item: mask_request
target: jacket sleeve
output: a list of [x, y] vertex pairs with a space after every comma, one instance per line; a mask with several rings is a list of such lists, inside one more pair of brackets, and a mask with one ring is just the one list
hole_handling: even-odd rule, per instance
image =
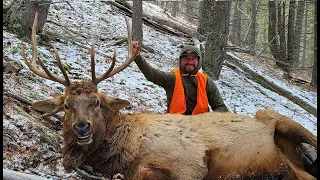
[[148, 80], [166, 89], [167, 88], [171, 85], [170, 84], [174, 83], [175, 78], [173, 72], [164, 72], [156, 69], [152, 67], [139, 55], [140, 56], [137, 56], [135, 60], [134, 60], [137, 65], [146, 78]]
[[213, 111], [224, 112], [228, 112], [228, 110], [222, 98], [218, 89], [213, 81], [209, 78], [207, 80], [207, 93], [209, 104], [211, 107]]

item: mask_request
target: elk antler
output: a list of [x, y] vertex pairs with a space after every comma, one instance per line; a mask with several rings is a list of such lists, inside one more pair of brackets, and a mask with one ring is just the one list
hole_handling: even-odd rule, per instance
[[92, 78], [92, 82], [96, 84], [96, 85], [103, 80], [114, 75], [115, 74], [123, 70], [130, 65], [130, 63], [134, 60], [137, 55], [139, 51], [135, 51], [133, 54], [132, 39], [131, 29], [129, 23], [125, 15], [126, 27], [127, 25], [128, 39], [128, 57], [121, 65], [114, 69], [116, 58], [116, 50], [114, 49], [113, 57], [112, 59], [112, 63], [107, 71], [103, 74], [96, 77], [95, 72], [95, 59], [94, 61], [95, 53], [94, 48], [94, 44], [92, 41], [91, 52], [90, 50], [91, 56], [91, 66]]
[[[33, 22], [31, 38], [32, 42], [32, 59], [30, 63], [26, 56], [23, 42], [21, 42], [22, 51], [22, 55], [26, 64], [30, 69], [33, 72], [37, 75], [43, 78], [44, 78], [60, 83], [66, 86], [70, 86], [70, 81], [66, 72], [60, 60], [57, 49], [56, 49], [54, 45], [55, 58], [57, 62], [57, 64], [62, 73], [63, 73], [64, 79], [60, 77], [52, 75], [51, 73], [46, 67], [43, 63], [39, 56], [38, 56], [36, 44], [36, 34], [38, 18], [38, 13], [36, 10], [35, 15], [34, 22]], [[37, 59], [44, 72], [37, 68], [36, 63]]]

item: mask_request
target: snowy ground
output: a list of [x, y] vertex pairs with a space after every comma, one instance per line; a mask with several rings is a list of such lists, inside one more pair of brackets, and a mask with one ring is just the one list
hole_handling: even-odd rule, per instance
[[[52, 5], [47, 19], [74, 31], [67, 30], [48, 22], [43, 30], [67, 36], [73, 39], [79, 44], [90, 47], [92, 38], [95, 42], [96, 56], [97, 63], [96, 68], [97, 74], [102, 74], [109, 66], [104, 60], [105, 55], [112, 56], [113, 48], [117, 50], [117, 66], [127, 58], [127, 49], [125, 45], [113, 45], [118, 41], [127, 36], [124, 18], [118, 10], [102, 2], [70, 1], [72, 8], [63, 2]], [[3, 167], [7, 169], [24, 170], [52, 178], [80, 178], [74, 173], [65, 173], [61, 165], [61, 159], [57, 159], [54, 167], [42, 162], [38, 162], [39, 166], [35, 167], [28, 166], [25, 159], [31, 155], [39, 157], [45, 162], [55, 154], [59, 154], [57, 146], [63, 141], [58, 137], [58, 142], [43, 143], [41, 132], [49, 132], [55, 137], [59, 135], [60, 131], [55, 131], [47, 127], [34, 128], [40, 125], [53, 124], [59, 120], [51, 116], [49, 123], [32, 115], [32, 123], [28, 115], [19, 113], [14, 102], [9, 99], [5, 99], [3, 116], [4, 134], [14, 133], [6, 136], [15, 139], [13, 144], [8, 143], [4, 151]], [[317, 135], [317, 118], [289, 100], [265, 88], [254, 82], [241, 70], [233, 70], [224, 66], [222, 70], [220, 78], [216, 83], [226, 103], [230, 110], [239, 114], [247, 114], [253, 116], [257, 110], [265, 108], [272, 108], [298, 122], [313, 133]], [[132, 63], [128, 68], [113, 77], [103, 81], [99, 85], [100, 92], [131, 101], [131, 107], [122, 111], [130, 113], [146, 112], [165, 113], [166, 107], [166, 98], [165, 91], [147, 80], [139, 70], [136, 64]], [[36, 77], [26, 67], [20, 54], [20, 40], [13, 34], [3, 31], [3, 52], [11, 61], [16, 62], [24, 67], [16, 74], [4, 74], [4, 91], [18, 94], [32, 101], [53, 97], [63, 92], [63, 86], [53, 82]], [[143, 44], [154, 49], [154, 54], [145, 51], [141, 54], [153, 67], [167, 71], [177, 66], [177, 57], [180, 50], [180, 45], [189, 40], [161, 33], [150, 27], [143, 25]], [[72, 80], [85, 79], [90, 79], [90, 56], [88, 50], [78, 46], [72, 40], [60, 42], [51, 42], [58, 48], [61, 59], [72, 68], [70, 76]], [[315, 106], [317, 105], [317, 93], [289, 85], [279, 78], [274, 80], [306, 99]], [[47, 47], [37, 46], [41, 57], [52, 70], [59, 72], [57, 67], [53, 66], [55, 60]], [[154, 12], [161, 13], [157, 6], [150, 5], [145, 2], [144, 8], [146, 12]], [[251, 67], [263, 73], [263, 67]], [[27, 51], [30, 55], [30, 45], [25, 43]], [[32, 147], [39, 151], [34, 151]]]

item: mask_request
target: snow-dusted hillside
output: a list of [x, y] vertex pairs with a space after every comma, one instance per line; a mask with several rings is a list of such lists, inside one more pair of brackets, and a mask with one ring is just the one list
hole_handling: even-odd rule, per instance
[[[113, 45], [118, 41], [127, 37], [124, 15], [117, 9], [102, 2], [76, 1], [70, 1], [71, 6], [65, 3], [58, 3], [51, 5], [48, 20], [60, 24], [60, 27], [52, 23], [47, 23], [44, 28], [44, 32], [53, 32], [68, 37], [70, 41], [56, 42], [50, 42], [58, 48], [61, 59], [72, 68], [70, 76], [72, 80], [85, 79], [90, 79], [90, 56], [89, 51], [75, 44], [80, 44], [89, 48], [93, 39], [97, 53], [96, 58], [97, 62], [96, 67], [97, 74], [102, 74], [111, 65], [104, 61], [105, 55], [112, 56], [114, 47], [117, 52], [117, 65], [121, 64], [126, 58], [128, 53], [126, 45]], [[54, 117], [49, 118], [49, 123], [33, 114], [27, 115], [22, 111], [31, 112], [27, 109], [19, 110], [20, 103], [9, 98], [5, 98], [3, 119], [4, 137], [4, 152], [3, 168], [8, 169], [23, 170], [56, 179], [80, 178], [75, 172], [66, 173], [61, 165], [61, 158], [47, 162], [59, 154], [58, 150], [61, 146], [62, 140], [58, 137], [61, 132], [55, 130], [54, 124], [59, 124], [59, 120]], [[233, 70], [224, 66], [222, 70], [220, 78], [216, 83], [226, 103], [231, 110], [239, 114], [246, 114], [253, 116], [257, 110], [265, 108], [272, 108], [301, 124], [313, 133], [317, 135], [317, 118], [289, 100], [273, 92], [262, 87], [253, 81], [241, 70]], [[131, 104], [130, 108], [123, 110], [123, 112], [134, 113], [142, 112], [165, 113], [166, 109], [166, 98], [165, 91], [147, 80], [139, 70], [136, 64], [132, 63], [128, 68], [113, 77], [103, 81], [98, 85], [101, 92], [120, 98], [129, 100]], [[20, 40], [15, 35], [3, 30], [3, 55], [8, 57], [11, 62], [16, 62], [23, 67], [18, 73], [4, 73], [4, 91], [19, 95], [29, 100], [34, 101], [55, 96], [63, 92], [63, 86], [59, 84], [34, 76], [27, 68], [20, 53]], [[151, 27], [143, 25], [143, 44], [155, 50], [155, 54], [143, 50], [142, 55], [152, 66], [167, 72], [177, 66], [177, 59], [180, 49], [180, 45], [189, 40], [183, 38], [161, 33]], [[52, 54], [48, 51], [49, 47], [37, 46], [42, 58], [53, 71], [59, 72]], [[317, 92], [306, 91], [284, 84], [285, 88], [295, 90], [297, 94], [306, 98], [312, 104], [316, 106]], [[161, 13], [158, 7], [144, 2], [144, 11], [150, 13], [154, 12]], [[54, 140], [44, 139], [44, 132], [51, 134]], [[25, 43], [29, 56], [31, 51], [29, 43]], [[34, 167], [26, 162], [27, 158], [29, 163], [39, 165]], [[258, 70], [262, 67], [252, 67]], [[282, 83], [279, 79], [273, 80]], [[35, 160], [29, 157], [36, 157]]]

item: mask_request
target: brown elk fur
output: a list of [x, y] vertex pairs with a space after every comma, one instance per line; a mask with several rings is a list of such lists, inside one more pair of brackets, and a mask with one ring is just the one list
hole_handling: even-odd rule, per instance
[[[244, 115], [238, 115], [230, 112], [226, 113], [212, 112], [190, 116], [166, 114], [120, 114], [119, 109], [129, 105], [128, 101], [113, 98], [98, 92], [94, 84], [86, 82], [81, 82], [68, 87], [64, 95], [49, 100], [45, 100], [34, 103], [33, 107], [38, 110], [49, 113], [58, 109], [63, 110], [63, 105], [71, 106], [70, 109], [65, 109], [65, 115], [63, 125], [63, 135], [65, 140], [63, 158], [63, 163], [66, 168], [72, 168], [84, 165], [90, 166], [96, 171], [111, 175], [118, 173], [124, 174], [126, 179], [174, 179], [187, 180], [204, 179], [208, 180], [221, 179], [316, 179], [304, 170], [304, 163], [295, 150], [296, 146], [303, 142], [316, 146], [316, 137], [302, 126], [288, 118], [272, 110], [259, 110], [254, 118]], [[77, 144], [77, 138], [73, 130], [72, 123], [85, 119], [93, 123], [93, 143], [81, 145]], [[89, 105], [96, 102], [92, 100], [100, 100], [100, 108]]]

